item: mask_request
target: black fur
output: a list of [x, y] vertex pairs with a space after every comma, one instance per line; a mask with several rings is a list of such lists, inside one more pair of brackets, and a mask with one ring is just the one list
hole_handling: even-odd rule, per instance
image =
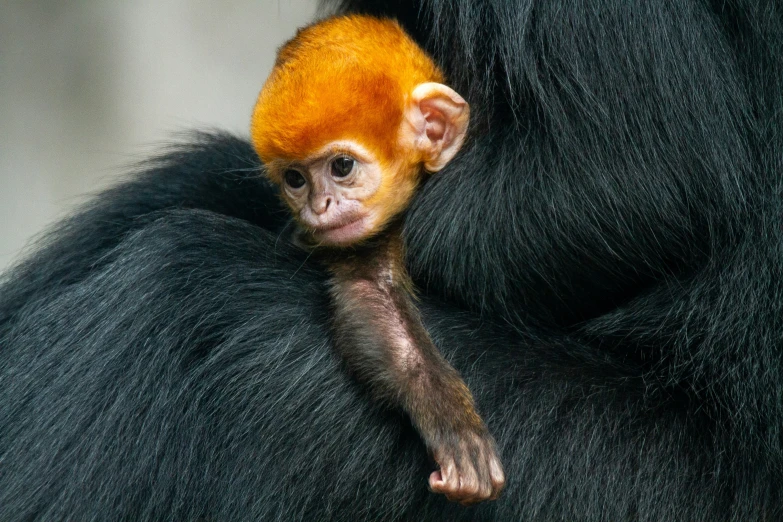
[[783, 9], [777, 1], [700, 1], [452, 0], [396, 1], [348, 0], [342, 8], [395, 15], [432, 51], [473, 107], [473, 135], [465, 151], [425, 187], [406, 221], [411, 270], [427, 293], [421, 309], [436, 343], [466, 379], [503, 455], [509, 485], [499, 501], [464, 509], [426, 491], [427, 457], [403, 415], [375, 406], [342, 369], [328, 342], [324, 273], [284, 241], [285, 214], [258, 173], [258, 162], [245, 140], [206, 134], [144, 169], [137, 179], [108, 192], [56, 230], [0, 287], [0, 520], [667, 520], [778, 520], [783, 518], [783, 324], [781, 178], [783, 171]]

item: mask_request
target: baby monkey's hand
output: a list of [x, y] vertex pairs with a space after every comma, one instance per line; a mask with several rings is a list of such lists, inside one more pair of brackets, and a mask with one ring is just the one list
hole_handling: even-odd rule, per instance
[[464, 505], [469, 505], [484, 501], [497, 499], [505, 485], [505, 477], [502, 465], [497, 455], [495, 440], [483, 426], [478, 430], [468, 429], [459, 431], [447, 437], [432, 449], [433, 457], [441, 469], [432, 472], [429, 478], [429, 486], [433, 492], [445, 494], [446, 498]]

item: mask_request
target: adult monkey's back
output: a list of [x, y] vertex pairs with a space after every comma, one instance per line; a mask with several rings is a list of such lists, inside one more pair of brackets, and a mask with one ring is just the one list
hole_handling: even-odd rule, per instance
[[401, 415], [373, 408], [356, 384], [344, 378], [327, 340], [323, 275], [277, 238], [282, 216], [268, 187], [249, 168], [258, 164], [246, 142], [225, 136], [205, 137], [151, 167], [139, 180], [109, 192], [54, 234], [48, 244], [8, 277], [0, 292], [0, 519], [84, 519], [527, 520], [775, 520], [781, 517], [782, 344], [780, 175], [783, 168], [783, 61], [781, 8], [770, 2], [592, 2], [432, 0], [419, 7], [405, 2], [355, 2], [353, 7], [398, 17], [442, 62], [453, 84], [474, 107], [474, 134], [464, 154], [423, 190], [407, 224], [412, 269], [429, 295], [421, 305], [429, 330], [474, 391], [507, 464], [508, 491], [499, 502], [466, 510], [426, 494], [419, 464], [424, 451]]

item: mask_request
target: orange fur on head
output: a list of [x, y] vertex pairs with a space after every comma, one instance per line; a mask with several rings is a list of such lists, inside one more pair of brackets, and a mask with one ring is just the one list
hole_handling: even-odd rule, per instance
[[275, 67], [261, 92], [252, 117], [251, 136], [255, 148], [264, 164], [277, 159], [302, 160], [331, 141], [347, 139], [356, 141], [375, 153], [384, 164], [389, 165], [399, 160], [398, 135], [408, 94], [421, 82], [443, 82], [443, 75], [434, 63], [403, 30], [396, 21], [359, 15], [351, 15], [332, 18], [300, 30], [295, 37], [280, 49]]

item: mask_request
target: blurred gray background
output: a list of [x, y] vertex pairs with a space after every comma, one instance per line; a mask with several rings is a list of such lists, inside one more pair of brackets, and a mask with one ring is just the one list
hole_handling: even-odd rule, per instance
[[316, 13], [315, 0], [146, 0], [123, 2], [36, 0], [7, 0], [0, 2], [0, 271], [9, 265], [36, 234], [97, 191], [118, 180], [134, 164], [182, 131], [195, 128], [219, 128], [246, 135], [251, 111], [257, 95], [273, 63], [276, 48], [293, 35], [296, 28], [309, 22]]

